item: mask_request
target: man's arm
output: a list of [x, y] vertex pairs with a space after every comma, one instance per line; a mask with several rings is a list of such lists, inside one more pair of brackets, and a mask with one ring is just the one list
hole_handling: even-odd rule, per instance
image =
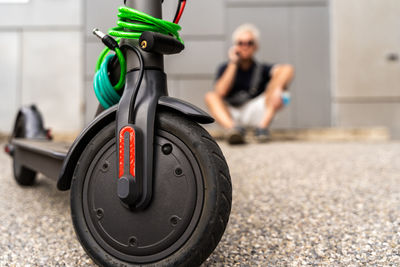
[[221, 97], [225, 97], [229, 92], [232, 88], [235, 78], [238, 67], [239, 56], [236, 53], [236, 48], [232, 47], [229, 52], [229, 57], [230, 61], [221, 77], [219, 78], [215, 84], [215, 92]]
[[267, 105], [274, 110], [277, 110], [281, 108], [283, 104], [282, 99], [282, 92], [287, 89], [294, 77], [294, 67], [288, 64], [284, 65], [276, 65], [271, 71], [271, 79], [267, 86], [266, 91], [266, 101]]
[[294, 68], [290, 65], [276, 65], [271, 71], [271, 77], [270, 81], [267, 86], [266, 90], [266, 105], [267, 109], [263, 119], [260, 125], [261, 128], [267, 128], [270, 124], [277, 111], [283, 106], [282, 96], [282, 92], [287, 89], [294, 76]]
[[269, 89], [267, 90], [272, 89], [270, 91], [273, 91], [277, 89], [280, 90], [287, 90], [290, 84], [294, 77], [294, 70], [293, 66], [288, 64], [283, 64], [285, 65], [278, 65], [274, 67], [271, 71], [271, 79], [267, 87]]

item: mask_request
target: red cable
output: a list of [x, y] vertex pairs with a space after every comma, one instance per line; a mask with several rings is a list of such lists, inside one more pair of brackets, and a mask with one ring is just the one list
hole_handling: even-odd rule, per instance
[[186, 0], [183, 0], [181, 4], [181, 6], [178, 14], [177, 17], [174, 22], [176, 24], [178, 24], [184, 11], [186, 4]]

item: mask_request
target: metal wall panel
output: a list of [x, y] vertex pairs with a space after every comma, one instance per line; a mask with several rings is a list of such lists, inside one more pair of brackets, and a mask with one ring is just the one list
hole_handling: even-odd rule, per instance
[[290, 50], [296, 70], [295, 86], [293, 90], [294, 101], [292, 103], [294, 107], [293, 120], [293, 126], [304, 128], [305, 127], [320, 127], [331, 126], [331, 99], [330, 80], [329, 19], [329, 11], [327, 7], [315, 7], [295, 7], [291, 8], [291, 18], [290, 37], [291, 35]]
[[181, 54], [177, 55], [167, 56], [165, 60], [165, 69], [167, 74], [171, 74], [180, 76], [185, 75], [205, 75], [214, 76], [217, 66], [226, 60], [224, 45], [224, 41], [200, 41], [188, 40], [185, 44], [186, 48]]
[[85, 58], [85, 76], [88, 78], [92, 79], [94, 74], [95, 74], [95, 70], [98, 57], [101, 52], [104, 48], [104, 46], [102, 42], [95, 40], [94, 41], [86, 42], [85, 47], [86, 47], [85, 52], [86, 53]]
[[0, 56], [1, 60], [0, 69], [0, 98], [2, 102], [0, 106], [0, 131], [6, 133], [10, 133], [12, 129], [19, 103], [19, 90], [20, 58], [19, 50], [21, 43], [20, 32], [0, 32]]
[[380, 103], [336, 103], [335, 107], [337, 111], [338, 126], [345, 127], [370, 127], [381, 126], [388, 127], [390, 130], [393, 138], [400, 139], [400, 103], [388, 102], [386, 103], [382, 102]]
[[[332, 2], [334, 12], [333, 18], [335, 22], [334, 26], [335, 42], [334, 46], [337, 80], [335, 96], [342, 98], [383, 98], [400, 97], [400, 36], [399, 32], [400, 26], [400, 1], [396, 0], [375, 0], [369, 1], [349, 0], [338, 0]], [[392, 53], [398, 59], [390, 60], [389, 58]]]
[[168, 77], [167, 81], [167, 85], [168, 91], [169, 96], [179, 98], [180, 96], [180, 87], [179, 80]]
[[201, 80], [197, 79], [194, 79], [190, 80], [181, 80], [180, 83], [180, 90], [179, 97], [184, 100], [194, 104], [204, 110], [208, 110], [207, 109], [204, 99], [205, 95], [214, 85], [214, 80], [212, 79], [203, 79]]
[[37, 103], [44, 116], [46, 124], [56, 131], [75, 132], [81, 128], [83, 118], [82, 113], [83, 99], [83, 82], [82, 75], [83, 71], [82, 60], [82, 37], [80, 32], [71, 31], [69, 32], [60, 32], [56, 31], [52, 32], [37, 32], [32, 31], [23, 33], [23, 44], [22, 53], [23, 57], [22, 80], [22, 103], [25, 104]]
[[[194, 0], [187, 3], [184, 14], [182, 17], [180, 24], [182, 27], [182, 34], [192, 36], [210, 36], [225, 35], [225, 2], [221, 0]], [[172, 21], [176, 10], [177, 1], [172, 1], [164, 1], [163, 13], [166, 20]]]
[[60, 1], [42, 0], [33, 0], [26, 3], [13, 3], [15, 4], [0, 3], [0, 27], [13, 27], [11, 28], [20, 27], [38, 27], [67, 26], [80, 27], [82, 24], [81, 18], [82, 10], [81, 0], [64, 0]]
[[328, 5], [329, 0], [226, 0], [227, 3], [229, 7], [241, 7], [246, 6], [250, 7], [269, 6], [282, 6], [286, 7], [295, 6], [324, 6]]
[[95, 116], [98, 106], [98, 102], [95, 93], [94, 94], [93, 84], [92, 80], [87, 80], [85, 83], [85, 95], [84, 93], [85, 100], [85, 104], [84, 119], [85, 125], [86, 125], [92, 121]]
[[92, 34], [92, 29], [97, 28], [104, 32], [107, 32], [109, 28], [116, 26], [118, 11], [118, 7], [124, 4], [124, 0], [102, 0], [104, 1], [96, 0], [86, 0], [85, 29], [85, 35], [90, 37], [95, 38]]

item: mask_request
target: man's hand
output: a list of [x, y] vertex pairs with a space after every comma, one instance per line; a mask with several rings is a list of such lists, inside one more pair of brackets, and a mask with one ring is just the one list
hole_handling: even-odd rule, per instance
[[234, 47], [231, 47], [228, 53], [229, 59], [229, 63], [226, 68], [225, 71], [222, 76], [218, 79], [215, 85], [215, 90], [217, 94], [221, 97], [222, 97], [226, 96], [231, 89], [235, 78], [238, 67], [238, 65], [240, 58], [238, 51], [236, 46], [232, 46]]
[[240, 59], [239, 53], [237, 48], [238, 47], [234, 46], [230, 48], [228, 53], [229, 59], [231, 63], [238, 64]]

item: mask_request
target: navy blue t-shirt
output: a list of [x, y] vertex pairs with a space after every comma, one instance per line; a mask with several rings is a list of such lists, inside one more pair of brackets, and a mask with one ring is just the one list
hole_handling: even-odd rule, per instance
[[[235, 106], [239, 106], [243, 104], [249, 100], [258, 96], [264, 92], [271, 78], [271, 71], [274, 65], [270, 64], [262, 64], [262, 75], [255, 94], [251, 94], [247, 99], [242, 97], [243, 93], [249, 93], [253, 75], [257, 66], [254, 62], [251, 67], [247, 71], [238, 68], [232, 88], [229, 92], [225, 97], [225, 101], [227, 101], [230, 105]], [[227, 67], [228, 63], [223, 63], [218, 69], [217, 73], [216, 80], [220, 79]]]

